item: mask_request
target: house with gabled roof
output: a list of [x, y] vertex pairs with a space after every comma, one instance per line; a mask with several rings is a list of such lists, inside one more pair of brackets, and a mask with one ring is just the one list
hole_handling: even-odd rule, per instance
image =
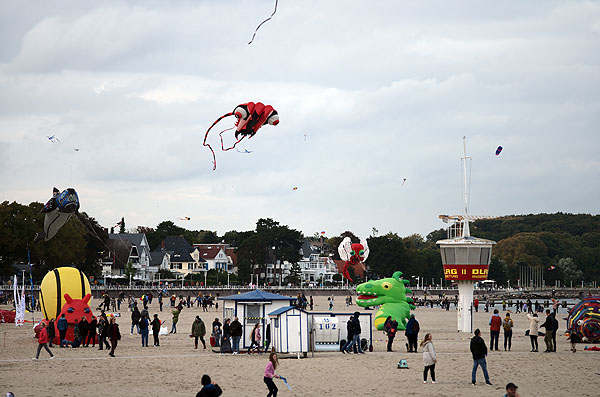
[[215, 269], [216, 270], [226, 271], [233, 274], [236, 270], [237, 255], [235, 252], [235, 248], [231, 247], [227, 244], [219, 243], [221, 244], [196, 244], [192, 245], [198, 250], [198, 257], [206, 262], [207, 270]]
[[307, 283], [316, 282], [333, 282], [333, 276], [338, 273], [337, 267], [331, 256], [322, 256], [323, 252], [323, 246], [315, 245], [319, 242], [312, 242], [308, 239], [305, 239], [299, 253], [302, 255], [302, 259], [298, 262], [301, 268], [302, 277], [302, 281]]
[[191, 245], [189, 243], [183, 236], [168, 236], [163, 240], [161, 241], [161, 245], [156, 248], [154, 252], [167, 252], [169, 256], [169, 270], [175, 272], [186, 275], [191, 274], [196, 274], [207, 271], [207, 262], [200, 257], [198, 250]]
[[135, 280], [147, 281], [152, 280], [152, 273], [150, 267], [151, 256], [150, 255], [150, 249], [145, 234], [139, 233], [122, 233], [120, 234], [109, 234], [108, 246], [109, 250], [104, 253], [103, 260], [103, 277], [119, 277], [124, 275], [125, 266], [130, 262], [136, 270]]

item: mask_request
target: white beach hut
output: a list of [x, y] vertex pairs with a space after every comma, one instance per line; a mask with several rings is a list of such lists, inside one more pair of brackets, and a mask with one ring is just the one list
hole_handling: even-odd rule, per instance
[[278, 309], [291, 306], [296, 298], [271, 293], [257, 289], [246, 293], [232, 295], [218, 298], [223, 302], [223, 319], [238, 317], [243, 329], [243, 334], [240, 346], [242, 348], [248, 348], [251, 343], [251, 333], [256, 323], [261, 323], [262, 341], [265, 341], [266, 326], [268, 323], [268, 314]]
[[268, 314], [271, 323], [272, 345], [277, 353], [297, 353], [299, 358], [301, 353], [307, 353], [310, 348], [310, 334], [311, 330], [308, 312], [293, 306], [286, 306], [278, 309]]

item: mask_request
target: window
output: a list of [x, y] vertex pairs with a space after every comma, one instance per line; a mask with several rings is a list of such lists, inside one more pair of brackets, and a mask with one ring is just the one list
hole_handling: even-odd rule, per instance
[[480, 259], [479, 265], [480, 264], [485, 265], [489, 264], [489, 263], [491, 248], [481, 248]]
[[246, 323], [249, 324], [255, 324], [259, 322], [260, 321], [261, 313], [261, 309], [262, 305], [246, 305]]
[[477, 247], [469, 247], [468, 250], [468, 264], [471, 265], [475, 265], [479, 264], [480, 258], [480, 252], [481, 248]]
[[455, 260], [454, 249], [453, 247], [446, 247], [442, 249], [444, 254], [443, 259], [445, 259], [445, 263], [443, 264], [455, 264]]
[[468, 258], [468, 251], [467, 247], [456, 247], [455, 250], [455, 254], [456, 264], [467, 264]]

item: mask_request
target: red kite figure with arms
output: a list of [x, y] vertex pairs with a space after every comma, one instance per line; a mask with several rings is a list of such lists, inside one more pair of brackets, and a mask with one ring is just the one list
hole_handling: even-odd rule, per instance
[[[206, 132], [203, 145], [208, 146], [212, 153], [213, 157], [213, 170], [216, 170], [216, 159], [214, 151], [210, 145], [206, 142], [210, 130], [219, 122], [223, 119], [230, 116], [236, 116], [236, 121], [235, 126], [224, 130], [219, 134], [221, 141], [222, 150], [227, 151], [235, 148], [238, 143], [242, 141], [245, 137], [252, 138], [261, 127], [267, 123], [276, 126], [279, 122], [279, 117], [277, 112], [272, 106], [261, 103], [248, 102], [248, 103], [238, 105], [233, 111], [222, 116], [217, 119]], [[235, 137], [236, 141], [231, 147], [225, 148], [223, 141], [222, 133], [236, 127]]]

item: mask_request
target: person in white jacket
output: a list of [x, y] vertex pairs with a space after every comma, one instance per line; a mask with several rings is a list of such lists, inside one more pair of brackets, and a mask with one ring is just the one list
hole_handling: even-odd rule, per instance
[[538, 352], [538, 327], [539, 319], [537, 315], [537, 313], [534, 313], [532, 317], [530, 314], [526, 314], [529, 321], [530, 326], [529, 330], [529, 334], [531, 342], [532, 349], [531, 352]]
[[420, 345], [422, 349], [423, 355], [424, 368], [423, 375], [425, 385], [427, 382], [427, 374], [430, 370], [431, 374], [432, 383], [437, 383], [435, 379], [435, 365], [437, 361], [431, 333], [427, 333], [424, 338]]

